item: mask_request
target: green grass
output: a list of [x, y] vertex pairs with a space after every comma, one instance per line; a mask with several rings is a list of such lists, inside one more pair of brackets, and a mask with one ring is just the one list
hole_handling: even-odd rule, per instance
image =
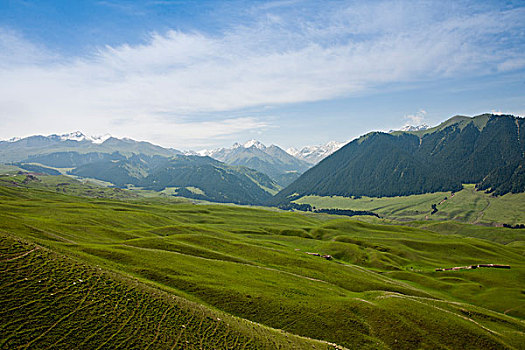
[[[334, 208], [373, 211], [388, 220], [406, 221], [425, 220], [453, 220], [461, 222], [479, 224], [488, 224], [503, 223], [510, 224], [525, 223], [525, 193], [515, 194], [507, 194], [503, 196], [497, 197], [475, 190], [474, 185], [464, 185], [464, 190], [455, 193], [453, 197], [451, 192], [442, 192], [400, 197], [387, 197], [379, 198], [363, 197], [358, 199], [336, 196], [327, 197], [313, 196], [306, 196], [294, 201], [300, 204], [309, 204], [317, 208]], [[437, 204], [438, 213], [431, 215], [431, 204]]]
[[127, 278], [95, 268], [33, 244], [29, 244], [9, 236], [0, 235], [0, 269], [2, 276], [0, 280], [1, 299], [0, 320], [0, 349], [26, 348], [77, 349], [176, 349], [229, 348], [260, 349], [292, 348], [303, 349], [328, 349], [328, 344], [299, 337], [246, 321], [183, 299], [147, 286], [134, 279]]
[[[42, 189], [0, 185], [0, 230], [11, 237], [19, 237], [44, 247], [40, 251], [62, 257], [68, 256], [87, 270], [96, 265], [109, 283], [134, 283], [144, 289], [144, 299], [158, 294], [160, 304], [171, 298], [206, 310], [234, 316], [243, 326], [247, 320], [290, 333], [287, 337], [276, 338], [272, 335], [268, 340], [290, 339], [291, 334], [333, 342], [349, 348], [446, 348], [463, 349], [522, 348], [525, 343], [525, 267], [523, 247], [518, 244], [502, 244], [472, 237], [397, 225], [380, 225], [345, 219], [324, 220], [326, 215], [310, 215], [223, 205], [198, 205], [164, 202], [140, 198], [117, 200], [79, 197]], [[466, 271], [436, 272], [434, 268], [469, 265], [480, 263], [511, 264], [511, 270], [479, 269]], [[237, 343], [256, 348], [273, 347], [259, 340], [248, 341], [256, 336], [234, 327], [232, 331], [245, 337]], [[33, 316], [21, 315], [16, 326], [1, 334], [17, 340], [24, 324]], [[2, 303], [35, 298], [46, 290], [34, 287], [32, 296], [16, 297], [2, 291]], [[70, 328], [62, 334], [51, 336], [49, 341], [68, 340]], [[63, 259], [45, 258], [43, 266], [56, 270], [53, 262]], [[334, 256], [332, 261], [305, 253], [317, 252]], [[37, 307], [47, 311], [54, 308], [47, 299]], [[26, 342], [35, 339], [36, 331], [22, 333]], [[193, 339], [203, 339], [200, 327], [191, 331]], [[162, 327], [161, 338], [170, 339], [170, 327]], [[2, 278], [2, 283], [13, 283], [21, 278]], [[158, 325], [160, 315], [149, 317], [152, 324]], [[52, 314], [42, 318], [53, 325]], [[295, 348], [294, 344], [281, 343], [283, 348]], [[122, 292], [114, 292], [114, 298], [122, 298]], [[4, 317], [1, 324], [9, 324], [9, 317]], [[109, 334], [101, 332], [101, 338], [107, 340]], [[38, 268], [32, 264], [27, 271]]]
[[525, 230], [498, 227], [475, 225], [468, 224], [452, 221], [419, 221], [410, 223], [411, 226], [417, 227], [443, 234], [449, 234], [460, 235], [468, 237], [474, 237], [492, 241], [503, 244], [517, 243], [521, 242], [525, 243]]
[[36, 189], [76, 196], [94, 198], [103, 198], [133, 201], [134, 200], [149, 201], [157, 203], [176, 203], [183, 202], [188, 203], [187, 199], [180, 197], [174, 197], [166, 191], [160, 192], [150, 191], [138, 189], [126, 190], [110, 187], [98, 180], [86, 179], [78, 180], [71, 176], [59, 175], [61, 176], [41, 175], [35, 176], [36, 180], [29, 178], [24, 174], [18, 174], [15, 172], [10, 172], [5, 174], [0, 174], [0, 186], [12, 187], [25, 190], [30, 189]]
[[24, 162], [23, 164], [35, 165], [38, 166], [49, 169], [55, 170], [59, 172], [63, 175], [65, 175], [70, 171], [74, 169], [73, 167], [67, 168], [59, 168], [46, 165], [40, 163], [30, 162]]

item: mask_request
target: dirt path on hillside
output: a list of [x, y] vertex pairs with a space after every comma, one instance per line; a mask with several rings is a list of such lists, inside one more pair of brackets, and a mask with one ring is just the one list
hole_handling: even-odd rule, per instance
[[35, 251], [36, 250], [40, 249], [39, 247], [35, 247], [35, 248], [31, 250], [19, 255], [12, 258], [7, 259], [3, 260], [0, 261], [1, 262], [7, 262], [12, 261], [17, 259], [22, 258]]

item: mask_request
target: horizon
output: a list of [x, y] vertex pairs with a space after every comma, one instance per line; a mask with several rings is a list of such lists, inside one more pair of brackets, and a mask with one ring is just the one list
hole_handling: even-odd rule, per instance
[[65, 134], [77, 129], [88, 135], [109, 135], [147, 141], [163, 147], [185, 150], [213, 149], [252, 139], [284, 148], [323, 145], [330, 141], [348, 142], [370, 131], [396, 130], [408, 125], [435, 125], [455, 115], [475, 116], [487, 112], [525, 116], [525, 25], [521, 19], [525, 16], [525, 4], [519, 2], [475, 1], [386, 2], [332, 1], [170, 1], [128, 1], [116, 0], [73, 3], [67, 1], [0, 3], [0, 133], [0, 139], [33, 135]]
[[398, 131], [404, 131], [400, 128], [424, 126], [427, 129], [432, 129], [453, 118], [460, 117], [474, 118], [485, 114], [489, 114], [497, 116], [511, 116], [517, 118], [525, 118], [525, 116], [515, 115], [492, 111], [489, 113], [484, 113], [475, 116], [457, 115], [452, 116], [433, 125], [429, 125], [425, 123], [417, 124], [411, 124], [407, 123], [403, 126], [397, 129], [392, 129], [388, 131], [384, 130], [370, 130], [349, 140], [329, 140], [323, 143], [300, 145], [296, 146], [284, 147], [274, 142], [266, 143], [254, 138], [234, 141], [231, 145], [221, 146], [213, 148], [208, 148], [180, 149], [167, 146], [145, 139], [136, 139], [126, 136], [118, 137], [109, 133], [98, 135], [91, 135], [79, 130], [64, 133], [38, 134], [33, 134], [21, 136], [15, 136], [8, 139], [2, 139], [1, 142], [15, 142], [29, 137], [38, 136], [48, 137], [55, 136], [63, 137], [79, 134], [91, 141], [99, 144], [104, 142], [109, 138], [115, 138], [123, 140], [130, 140], [138, 142], [145, 142], [168, 149], [172, 149], [183, 152], [193, 152], [197, 153], [207, 151], [212, 151], [224, 148], [227, 149], [235, 148], [236, 145], [246, 147], [246, 145], [254, 141], [260, 143], [265, 147], [276, 146], [290, 154], [288, 150], [293, 149], [298, 151], [308, 147], [319, 147], [326, 146], [333, 142], [340, 144], [345, 145], [369, 133], [377, 132], [390, 133]]

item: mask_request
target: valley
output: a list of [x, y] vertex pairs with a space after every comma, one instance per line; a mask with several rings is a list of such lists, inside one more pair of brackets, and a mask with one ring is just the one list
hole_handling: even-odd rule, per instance
[[[522, 349], [525, 342], [525, 230], [525, 194], [522, 189], [521, 140], [513, 138], [512, 130], [523, 120], [512, 117], [483, 115], [472, 118], [455, 117], [434, 128], [416, 128], [388, 133], [371, 133], [353, 141], [314, 165], [296, 158], [274, 145], [268, 147], [255, 141], [199, 156], [128, 139], [84, 137], [82, 133], [33, 137], [0, 143], [4, 165], [0, 165], [0, 306], [0, 348], [69, 348], [73, 342], [80, 348], [202, 349], [207, 348], [282, 349], [409, 349], [432, 348], [491, 349]], [[486, 146], [505, 131], [504, 151], [488, 151]], [[466, 163], [461, 172], [435, 172], [445, 159], [452, 168]], [[304, 148], [301, 155], [324, 154], [319, 148]], [[461, 156], [452, 156], [466, 145], [475, 145]], [[291, 184], [281, 182], [288, 175]]]
[[[4, 302], [20, 317], [3, 324], [2, 333], [11, 335], [2, 342], [9, 347], [21, 338], [32, 344], [61, 344], [61, 339], [81, 327], [71, 316], [76, 313], [96, 312], [83, 321], [104, 333], [104, 317], [125, 316], [129, 321], [121, 326], [122, 334], [106, 338], [107, 344], [117, 345], [133, 334], [146, 334], [151, 323], [142, 324], [137, 317], [151, 317], [176, 323], [162, 330], [157, 338], [137, 337], [161, 348], [162, 341], [176, 337], [180, 332], [170, 333], [186, 324], [185, 317], [198, 319], [216, 313], [207, 322], [188, 321], [194, 331], [183, 336], [192, 337], [215, 328], [217, 336], [187, 340], [194, 346], [203, 341], [229, 341], [220, 334], [225, 331], [235, 339], [251, 339], [247, 346], [272, 348], [283, 341], [281, 333], [273, 334], [267, 327], [352, 348], [413, 348], [443, 346], [467, 348], [494, 347], [520, 347], [525, 333], [521, 319], [525, 316], [523, 289], [524, 273], [523, 248], [452, 234], [444, 235], [417, 228], [371, 224], [353, 220], [336, 218], [326, 221], [315, 216], [238, 207], [176, 203], [158, 203], [141, 200], [93, 199], [33, 188], [22, 189], [1, 185], [0, 230], [4, 236], [2, 265], [3, 277]], [[92, 302], [84, 301], [60, 316], [45, 311], [77, 297], [77, 288], [89, 288]], [[511, 270], [483, 269], [464, 271], [436, 272], [436, 268], [481, 263], [510, 264]], [[180, 306], [165, 308], [166, 314], [155, 314], [152, 309], [141, 307], [139, 315], [129, 314], [132, 301], [142, 304], [157, 303]], [[43, 331], [17, 333], [34, 312], [41, 315]], [[122, 298], [121, 288], [133, 290], [133, 300], [118, 302], [123, 308], [105, 311], [111, 304], [99, 297]], [[15, 300], [32, 300], [31, 293], [40, 293], [36, 278], [46, 281], [47, 296], [38, 304], [20, 304]], [[241, 318], [227, 325], [212, 319], [229, 319], [224, 313]], [[41, 259], [40, 276], [33, 273], [34, 259]], [[331, 261], [305, 253], [317, 252], [333, 256]], [[88, 284], [70, 285], [79, 279], [93, 281]], [[297, 344], [314, 342], [290, 336]], [[177, 310], [180, 315], [173, 321], [166, 317]], [[255, 322], [247, 331], [243, 319]], [[441, 336], [457, 332], [453, 338]]]
[[525, 1], [463, 0], [376, 0], [145, 0], [24, 1], [0, 1], [0, 350], [525, 350]]

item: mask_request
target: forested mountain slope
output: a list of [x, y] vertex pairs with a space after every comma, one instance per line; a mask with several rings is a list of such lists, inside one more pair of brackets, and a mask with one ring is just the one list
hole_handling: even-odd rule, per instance
[[297, 180], [277, 195], [275, 202], [284, 201], [306, 195], [375, 196], [373, 197], [408, 195], [440, 191], [456, 191], [461, 189], [462, 183], [478, 183], [480, 188], [499, 194], [510, 192], [521, 192], [525, 191], [523, 164], [525, 157], [525, 119], [507, 115], [491, 115], [486, 114], [475, 117], [455, 117], [432, 129], [410, 132], [394, 132], [390, 134], [373, 132], [351, 142], [306, 172]]
[[161, 191], [167, 188], [175, 188], [178, 195], [185, 197], [212, 201], [245, 204], [261, 204], [270, 199], [272, 194], [279, 189], [278, 185], [267, 176], [252, 169], [230, 166], [209, 157], [179, 155], [169, 158], [154, 156], [135, 155], [123, 160], [113, 160], [91, 163], [73, 169], [70, 174], [110, 182], [120, 187], [131, 185], [155, 191]]

